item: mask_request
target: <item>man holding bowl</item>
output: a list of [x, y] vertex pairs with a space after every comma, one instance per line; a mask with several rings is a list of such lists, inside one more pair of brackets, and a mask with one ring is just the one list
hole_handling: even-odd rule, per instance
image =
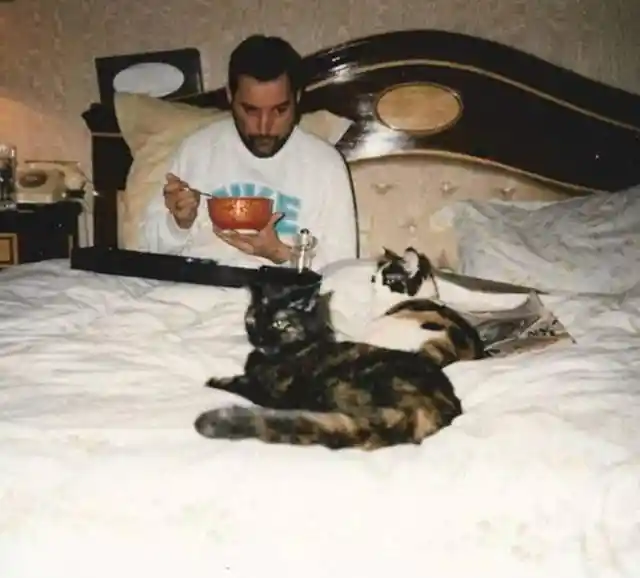
[[[347, 165], [339, 152], [329, 143], [297, 127], [300, 92], [300, 55], [285, 41], [279, 38], [254, 35], [239, 44], [231, 55], [228, 68], [228, 99], [231, 105], [231, 118], [214, 122], [186, 138], [178, 149], [169, 168], [163, 193], [149, 203], [141, 227], [141, 248], [148, 251], [211, 258], [223, 263], [251, 267], [267, 264], [281, 264], [289, 261], [293, 239], [300, 229], [307, 228], [318, 238], [318, 247], [312, 268], [317, 269], [331, 262], [356, 256], [357, 247], [354, 197]], [[218, 197], [262, 197], [271, 199], [272, 214], [255, 231], [235, 230], [220, 225], [224, 219], [217, 219], [210, 199]]]

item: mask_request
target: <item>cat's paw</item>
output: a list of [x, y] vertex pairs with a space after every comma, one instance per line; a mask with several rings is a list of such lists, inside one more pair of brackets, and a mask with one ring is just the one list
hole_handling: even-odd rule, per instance
[[208, 411], [203, 413], [198, 416], [194, 423], [194, 427], [199, 434], [207, 438], [228, 439], [241, 439], [247, 437], [247, 429], [252, 429], [254, 422], [256, 413], [254, 409], [248, 407], [236, 406], [229, 406]]
[[233, 383], [235, 382], [236, 378], [234, 377], [218, 378], [212, 377], [205, 382], [205, 387], [216, 389], [228, 390]]

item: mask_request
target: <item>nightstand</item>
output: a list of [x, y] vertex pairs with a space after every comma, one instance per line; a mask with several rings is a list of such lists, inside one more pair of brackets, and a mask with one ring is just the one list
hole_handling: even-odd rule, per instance
[[26, 203], [19, 204], [17, 210], [9, 211], [0, 211], [0, 268], [19, 264], [59, 258], [68, 258], [72, 247], [78, 245], [78, 218], [82, 210], [81, 204], [74, 201], [60, 201], [55, 203], [46, 204]]

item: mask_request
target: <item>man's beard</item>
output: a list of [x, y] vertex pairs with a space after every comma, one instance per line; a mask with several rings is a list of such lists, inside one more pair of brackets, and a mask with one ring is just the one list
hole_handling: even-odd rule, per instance
[[267, 158], [275, 156], [284, 146], [287, 142], [293, 131], [296, 125], [292, 125], [291, 129], [286, 134], [277, 136], [253, 135], [244, 134], [241, 130], [238, 121], [234, 118], [235, 125], [238, 134], [245, 147], [255, 156], [259, 158]]

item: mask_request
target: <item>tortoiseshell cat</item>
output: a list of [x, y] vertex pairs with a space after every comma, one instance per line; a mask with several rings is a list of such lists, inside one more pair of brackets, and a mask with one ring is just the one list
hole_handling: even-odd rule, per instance
[[483, 344], [476, 329], [452, 308], [421, 296], [438, 296], [435, 283], [431, 284], [433, 273], [431, 264], [426, 256], [409, 247], [402, 256], [388, 249], [377, 259], [376, 270], [370, 281], [380, 287], [386, 287], [394, 297], [395, 304], [386, 310], [383, 315], [372, 322], [365, 338], [367, 343], [411, 351], [423, 351], [442, 368], [456, 361], [479, 359], [485, 357]]
[[246, 360], [245, 374], [229, 378], [209, 380], [206, 386], [236, 393], [261, 407], [230, 406], [205, 412], [195, 420], [195, 429], [205, 437], [223, 439], [259, 439], [266, 442], [305, 445], [319, 444], [333, 449], [356, 447], [369, 450], [404, 443], [417, 443], [447, 426], [462, 413], [461, 403], [439, 361], [431, 358], [428, 351], [412, 352], [394, 350], [356, 342], [337, 342], [328, 322], [329, 294], [320, 295], [320, 282], [305, 286], [289, 287], [258, 283], [251, 287], [251, 301], [244, 317], [249, 340], [254, 348]]

